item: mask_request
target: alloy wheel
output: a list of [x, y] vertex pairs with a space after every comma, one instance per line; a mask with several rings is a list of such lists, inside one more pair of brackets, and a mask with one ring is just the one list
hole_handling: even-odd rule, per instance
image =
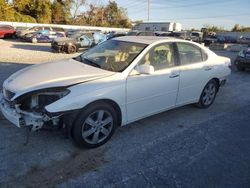
[[87, 143], [92, 144], [97, 144], [101, 142], [107, 138], [110, 134], [112, 132], [114, 121], [112, 116], [108, 111], [104, 110], [96, 110], [87, 117], [83, 125], [82, 126], [82, 137]]
[[216, 95], [216, 87], [212, 82], [210, 83], [205, 87], [202, 98], [203, 104], [207, 106], [211, 104], [213, 101]]

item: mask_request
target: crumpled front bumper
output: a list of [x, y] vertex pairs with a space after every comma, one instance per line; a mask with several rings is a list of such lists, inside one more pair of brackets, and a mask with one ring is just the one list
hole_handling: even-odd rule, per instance
[[59, 117], [54, 117], [50, 118], [50, 117], [44, 114], [37, 113], [24, 111], [20, 109], [18, 103], [17, 105], [13, 105], [5, 99], [2, 93], [0, 93], [0, 110], [5, 118], [18, 127], [21, 128], [21, 127], [30, 126], [32, 127], [31, 130], [35, 131], [43, 127], [46, 121], [47, 122], [50, 120], [54, 120], [53, 124], [58, 122], [57, 118]]
[[0, 109], [4, 117], [8, 120], [15, 125], [20, 128], [22, 125], [23, 127], [23, 122], [21, 116], [17, 111], [15, 108], [11, 107], [11, 106], [4, 98], [2, 93], [0, 93]]

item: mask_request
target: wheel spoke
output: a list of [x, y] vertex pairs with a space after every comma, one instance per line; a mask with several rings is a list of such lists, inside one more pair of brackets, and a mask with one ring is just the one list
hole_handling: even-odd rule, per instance
[[207, 94], [205, 98], [204, 97], [204, 102], [206, 105], [209, 104], [209, 96]]
[[94, 133], [92, 140], [93, 143], [97, 143], [99, 139], [99, 131], [98, 131]]
[[208, 97], [207, 93], [204, 97], [203, 95], [203, 100], [206, 101]]
[[82, 136], [85, 138], [89, 136], [95, 132], [95, 129], [91, 128], [89, 130], [83, 131]]
[[207, 93], [205, 94], [209, 93], [209, 89], [207, 88], [205, 88], [204, 93]]
[[113, 121], [112, 116], [111, 118], [110, 116], [106, 118], [103, 122], [103, 126], [104, 126], [112, 122]]
[[110, 135], [109, 134], [109, 130], [104, 127], [101, 129], [101, 132], [106, 136]]
[[89, 116], [86, 120], [86, 123], [91, 126], [94, 127], [92, 126], [96, 126], [96, 124], [94, 120], [90, 117]]
[[212, 97], [213, 99], [215, 92], [211, 92], [210, 95], [211, 99]]
[[98, 113], [97, 121], [102, 121], [103, 119], [104, 111], [103, 110], [99, 110]]

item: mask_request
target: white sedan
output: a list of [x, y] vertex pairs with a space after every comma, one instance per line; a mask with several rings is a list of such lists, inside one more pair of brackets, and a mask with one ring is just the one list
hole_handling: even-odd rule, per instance
[[196, 43], [172, 38], [125, 36], [107, 41], [89, 50], [77, 57], [69, 60], [52, 62], [28, 67], [13, 74], [3, 84], [3, 93], [0, 97], [0, 107], [3, 114], [6, 118], [18, 127], [30, 126], [32, 130], [37, 130], [45, 126], [61, 126], [67, 129], [75, 142], [80, 146], [95, 147], [100, 146], [110, 139], [116, 127], [121, 126], [166, 110], [189, 104], [195, 104], [202, 108], [207, 108], [213, 103], [220, 86], [224, 84], [230, 73], [230, 59], [217, 55], [208, 49]]

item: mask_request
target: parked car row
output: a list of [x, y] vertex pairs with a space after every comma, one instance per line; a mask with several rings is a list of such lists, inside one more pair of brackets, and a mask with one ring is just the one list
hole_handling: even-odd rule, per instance
[[205, 46], [208, 46], [213, 43], [231, 43], [244, 44], [248, 44], [249, 46], [250, 42], [250, 37], [246, 37], [240, 36], [241, 37], [226, 36], [222, 36], [218, 35], [220, 36], [209, 36], [204, 39]]
[[195, 31], [168, 32], [162, 31], [150, 32], [152, 31], [143, 31], [133, 30], [129, 32], [117, 32], [103, 33], [99, 30], [91, 31], [81, 30], [77, 30], [69, 29], [71, 30], [66, 30], [60, 27], [53, 27], [37, 26], [30, 28], [16, 28], [16, 31], [12, 26], [4, 25], [0, 25], [0, 38], [5, 38], [9, 37], [14, 38], [18, 38], [24, 41], [29, 42], [35, 43], [40, 42], [51, 43], [51, 47], [54, 51], [58, 52], [69, 53], [74, 53], [82, 49], [87, 49], [96, 45], [106, 40], [109, 40], [116, 37], [126, 36], [149, 36], [170, 37], [198, 42], [199, 43], [204, 42], [205, 46], [208, 46], [213, 43], [231, 43], [250, 44], [250, 38], [244, 37], [242, 36], [238, 38], [230, 36], [216, 36], [216, 33], [212, 32], [214, 34]]

